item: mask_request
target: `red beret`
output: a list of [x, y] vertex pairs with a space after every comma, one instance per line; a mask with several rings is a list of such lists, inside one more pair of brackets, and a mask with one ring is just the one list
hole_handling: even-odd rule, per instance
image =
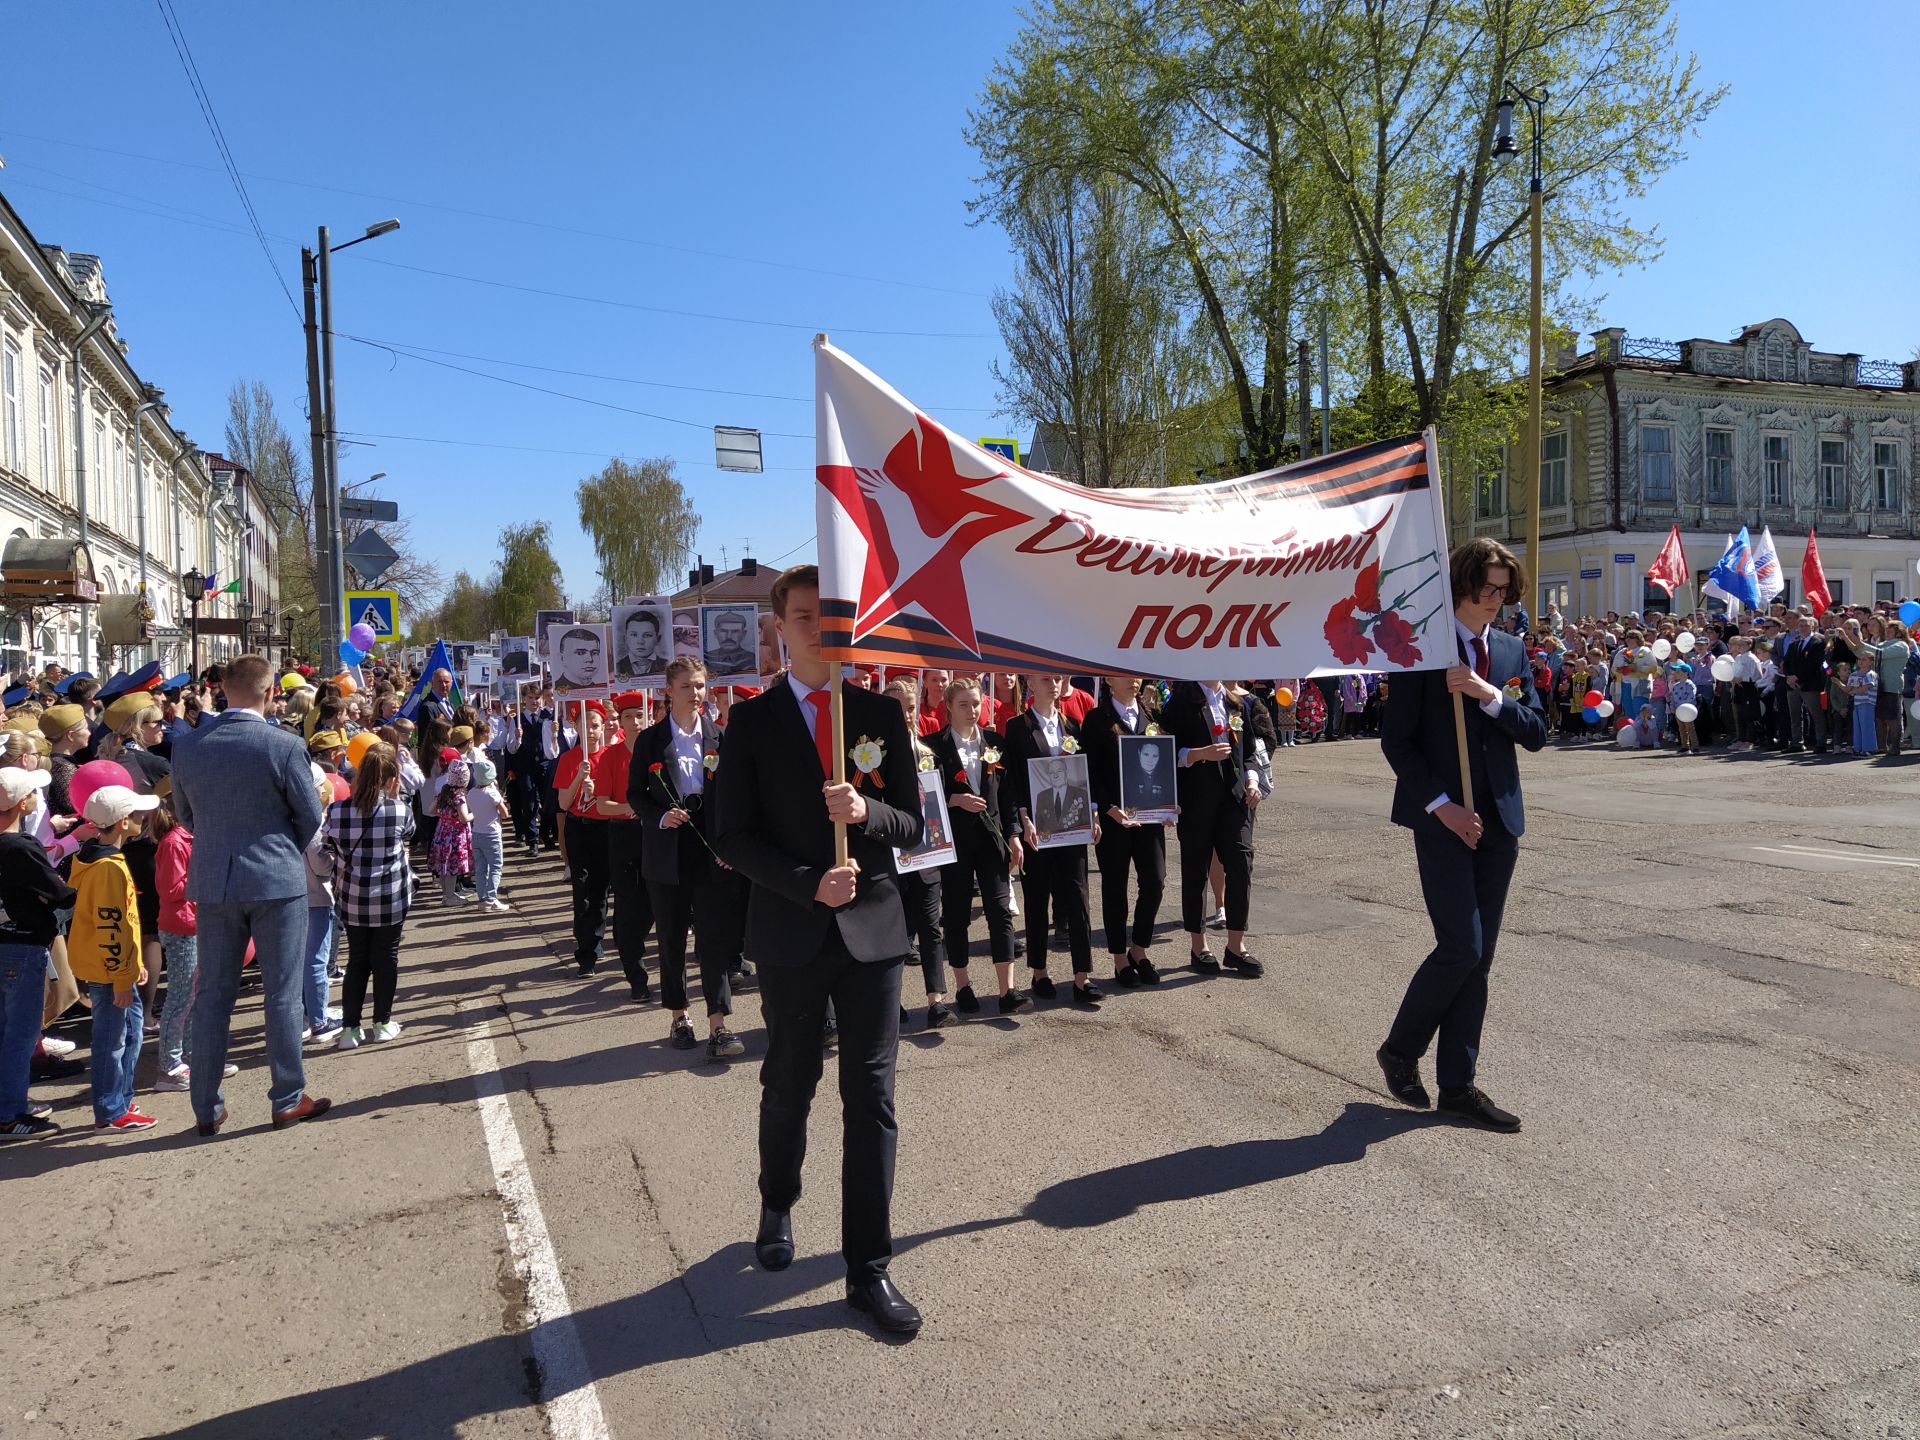
[[745, 699], [759, 696], [762, 692], [761, 687], [753, 685], [737, 685], [732, 687], [734, 699]]
[[632, 709], [642, 709], [645, 705], [645, 697], [641, 691], [629, 691], [612, 696], [610, 702], [611, 708], [617, 714]]

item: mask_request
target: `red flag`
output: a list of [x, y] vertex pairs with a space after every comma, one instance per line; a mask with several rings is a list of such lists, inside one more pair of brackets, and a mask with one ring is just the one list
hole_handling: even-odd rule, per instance
[[1823, 617], [1834, 605], [1819, 556], [1815, 531], [1810, 526], [1801, 572], [1803, 594], [1815, 617]]
[[1645, 573], [1646, 583], [1661, 586], [1671, 599], [1676, 592], [1688, 584], [1689, 570], [1682, 545], [1679, 527], [1676, 522], [1660, 551]]

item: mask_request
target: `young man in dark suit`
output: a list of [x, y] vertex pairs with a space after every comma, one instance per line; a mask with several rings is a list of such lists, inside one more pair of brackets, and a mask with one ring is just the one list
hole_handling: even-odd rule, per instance
[[[1490, 627], [1502, 604], [1516, 602], [1526, 591], [1525, 573], [1508, 547], [1484, 536], [1458, 547], [1451, 556], [1452, 638], [1460, 661], [1450, 668], [1393, 675], [1383, 724], [1382, 749], [1397, 778], [1391, 819], [1413, 831], [1421, 886], [1437, 943], [1416, 971], [1378, 1058], [1390, 1092], [1404, 1103], [1423, 1110], [1431, 1102], [1417, 1070], [1420, 1057], [1435, 1043], [1440, 1110], [1461, 1120], [1502, 1132], [1518, 1131], [1520, 1120], [1497, 1106], [1475, 1083], [1490, 968], [1525, 820], [1515, 746], [1538, 752], [1546, 741], [1545, 719], [1521, 640]], [[1458, 749], [1452, 696], [1463, 696], [1473, 806], [1461, 804]]]
[[[1166, 867], [1164, 824], [1138, 824], [1122, 806], [1120, 737], [1145, 735], [1154, 719], [1142, 703], [1142, 682], [1139, 676], [1106, 676], [1102, 696], [1081, 727], [1093, 798], [1104, 824], [1095, 852], [1101, 880], [1104, 932], [1117, 983], [1127, 988], [1160, 982], [1160, 975], [1147, 956], [1164, 891]], [[1130, 876], [1137, 889], [1129, 931], [1127, 897]], [[1170, 782], [1158, 802], [1170, 809], [1175, 802]]]
[[[808, 1111], [823, 1065], [821, 1039], [829, 1000], [837, 1014], [843, 1115], [842, 1240], [849, 1303], [891, 1332], [912, 1333], [922, 1320], [887, 1274], [892, 1251], [890, 1208], [897, 1142], [894, 1090], [902, 968], [911, 946], [894, 866], [895, 852], [919, 844], [923, 834], [912, 746], [901, 709], [891, 698], [841, 683], [845, 742], [849, 752], [881, 751], [869, 772], [848, 763], [849, 783], [834, 784], [828, 685], [838, 679], [821, 655], [818, 567], [803, 564], [778, 578], [769, 597], [791, 660], [788, 678], [732, 708], [726, 735], [726, 774], [719, 779], [714, 840], [719, 856], [751, 881], [745, 947], [758, 967], [769, 1050], [763, 1066], [759, 1131], [761, 1211], [755, 1254], [769, 1271], [786, 1268], [795, 1253], [789, 1210], [800, 1195]], [[836, 865], [834, 824], [845, 824], [850, 860]]]

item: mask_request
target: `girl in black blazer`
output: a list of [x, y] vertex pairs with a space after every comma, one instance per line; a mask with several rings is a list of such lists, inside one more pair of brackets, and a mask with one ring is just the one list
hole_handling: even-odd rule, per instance
[[[1051, 998], [1057, 991], [1047, 972], [1047, 946], [1051, 931], [1049, 908], [1056, 907], [1068, 933], [1073, 973], [1073, 1000], [1081, 1005], [1096, 1007], [1103, 994], [1093, 980], [1085, 845], [1039, 849], [1028, 770], [1029, 760], [1075, 752], [1081, 748], [1080, 729], [1057, 707], [1063, 684], [1059, 675], [1035, 674], [1028, 677], [1030, 705], [1006, 726], [1007, 763], [1017, 815], [1028, 852], [1023, 869], [1022, 897], [1033, 994]], [[1089, 818], [1095, 843], [1102, 833], [1097, 815]]]
[[[1165, 825], [1136, 823], [1121, 807], [1120, 738], [1127, 735], [1145, 735], [1159, 727], [1139, 676], [1106, 676], [1101, 699], [1088, 714], [1082, 729], [1093, 799], [1105, 823], [1095, 852], [1102, 884], [1103, 928], [1117, 983], [1125, 987], [1158, 983], [1161, 977], [1147, 954], [1164, 891], [1166, 870]], [[1136, 901], [1129, 930], [1127, 895], [1130, 877], [1136, 882]]]
[[1249, 766], [1253, 737], [1242, 702], [1227, 692], [1223, 681], [1179, 683], [1162, 721], [1178, 747], [1177, 793], [1180, 813], [1175, 827], [1180, 847], [1182, 917], [1190, 942], [1190, 964], [1203, 974], [1219, 973], [1222, 964], [1207, 951], [1203, 902], [1211, 864], [1217, 856], [1224, 868], [1227, 941], [1225, 967], [1249, 978], [1260, 977], [1264, 967], [1244, 950], [1244, 933], [1249, 920], [1253, 814], [1258, 789]]

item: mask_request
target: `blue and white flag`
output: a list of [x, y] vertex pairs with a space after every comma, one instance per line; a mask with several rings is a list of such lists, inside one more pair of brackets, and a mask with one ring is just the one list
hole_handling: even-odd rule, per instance
[[1731, 538], [1726, 550], [1713, 567], [1703, 588], [1703, 593], [1718, 596], [1730, 604], [1739, 604], [1756, 611], [1763, 607], [1753, 549], [1747, 528], [1743, 526], [1735, 537]]
[[1760, 542], [1754, 553], [1754, 561], [1758, 594], [1760, 598], [1760, 606], [1764, 607], [1785, 591], [1785, 584], [1770, 527], [1764, 527]]
[[[417, 711], [435, 672], [444, 668], [451, 674], [453, 670], [452, 660], [444, 640], [436, 639], [434, 647], [414, 686], [397, 713], [401, 717], [417, 723]], [[464, 702], [456, 679], [449, 698], [456, 707]]]

